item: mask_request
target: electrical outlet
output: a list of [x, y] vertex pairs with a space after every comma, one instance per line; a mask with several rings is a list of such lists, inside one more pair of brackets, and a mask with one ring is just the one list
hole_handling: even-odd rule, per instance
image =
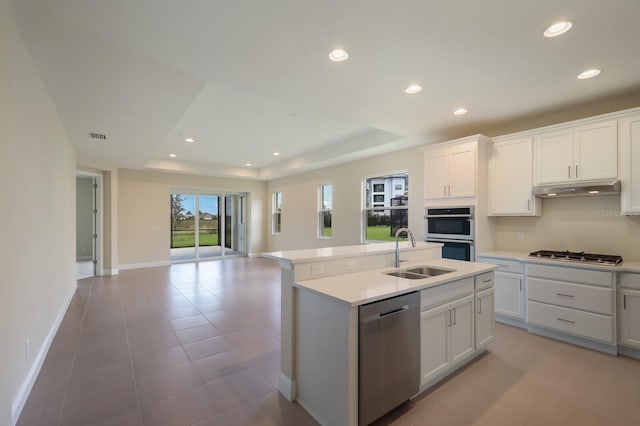
[[516, 234], [516, 238], [519, 242], [520, 241], [524, 240], [524, 232], [517, 232]]
[[318, 264], [315, 264], [311, 266], [311, 274], [313, 275], [317, 275], [322, 273], [322, 266]]
[[25, 340], [24, 346], [25, 354], [25, 359], [28, 359], [30, 354], [30, 339], [28, 338], [26, 339]]
[[356, 269], [356, 261], [352, 260], [347, 260], [345, 264], [345, 269], [348, 270], [352, 270]]

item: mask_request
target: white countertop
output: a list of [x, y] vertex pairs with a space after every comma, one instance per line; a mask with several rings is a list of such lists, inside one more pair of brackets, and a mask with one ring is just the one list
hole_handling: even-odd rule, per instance
[[418, 266], [427, 266], [445, 269], [450, 269], [454, 271], [450, 273], [428, 278], [414, 280], [386, 275], [385, 272], [393, 271], [397, 268], [386, 268], [303, 281], [293, 285], [298, 288], [313, 291], [346, 302], [352, 306], [356, 306], [414, 291], [420, 290], [497, 269], [497, 265], [487, 264], [446, 259], [438, 259], [419, 262], [401, 264], [400, 270]]
[[[374, 243], [344, 246], [297, 250], [281, 251], [261, 253], [261, 257], [276, 260], [286, 260], [295, 263], [312, 262], [324, 258], [340, 258], [364, 256], [374, 254], [382, 254], [395, 252], [395, 242], [387, 242], [383, 243]], [[411, 250], [435, 249], [443, 247], [441, 243], [416, 242], [416, 247], [411, 247], [410, 241], [403, 241], [399, 242], [399, 246], [403, 252]]]
[[556, 260], [546, 259], [540, 259], [529, 256], [529, 252], [505, 251], [496, 250], [479, 253], [475, 257], [481, 257], [520, 261], [528, 263], [543, 264], [589, 269], [594, 269], [613, 272], [625, 272], [640, 273], [640, 261], [629, 261], [623, 260], [622, 264], [615, 266], [600, 265], [595, 263], [584, 263], [560, 259]]

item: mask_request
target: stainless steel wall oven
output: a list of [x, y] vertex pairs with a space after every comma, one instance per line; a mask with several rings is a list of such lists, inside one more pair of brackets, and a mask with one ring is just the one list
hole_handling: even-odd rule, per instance
[[475, 251], [474, 206], [459, 206], [457, 207], [447, 207], [425, 208], [425, 218], [426, 222], [425, 226], [427, 242], [438, 242], [443, 244], [442, 257], [453, 259], [471, 261], [475, 261]]

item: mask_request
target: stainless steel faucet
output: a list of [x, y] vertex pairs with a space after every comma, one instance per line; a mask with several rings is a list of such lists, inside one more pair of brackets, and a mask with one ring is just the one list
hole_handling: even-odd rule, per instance
[[412, 247], [415, 247], [416, 245], [415, 239], [412, 232], [407, 228], [399, 228], [396, 233], [395, 236], [395, 268], [399, 268], [400, 264], [399, 247], [399, 237], [402, 232], [405, 232], [410, 239], [411, 241]]

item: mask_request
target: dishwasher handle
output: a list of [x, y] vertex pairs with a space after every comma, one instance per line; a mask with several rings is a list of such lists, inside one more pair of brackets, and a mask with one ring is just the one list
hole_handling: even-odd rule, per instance
[[360, 319], [360, 323], [366, 323], [378, 320], [382, 318], [389, 317], [401, 313], [410, 309], [409, 305], [407, 304], [392, 310], [384, 312], [378, 312]]

